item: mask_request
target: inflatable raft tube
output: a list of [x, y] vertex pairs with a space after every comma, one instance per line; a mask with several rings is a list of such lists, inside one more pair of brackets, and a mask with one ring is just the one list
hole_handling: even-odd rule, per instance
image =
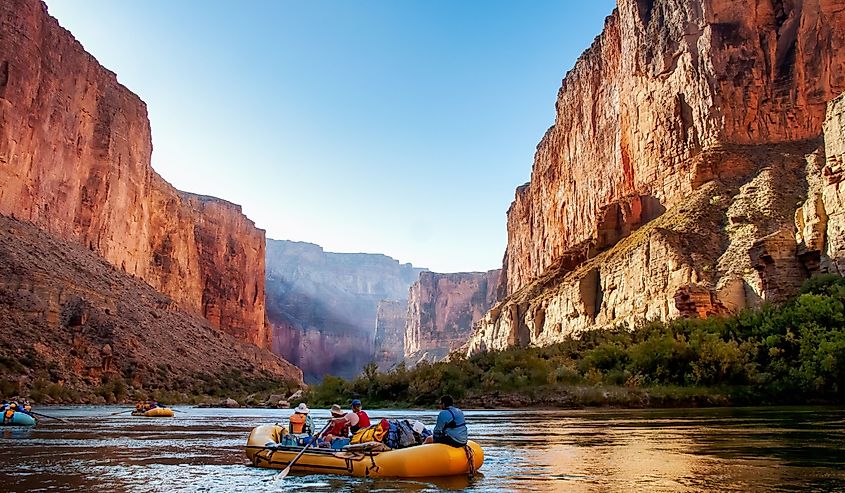
[[[408, 478], [466, 475], [470, 473], [469, 457], [471, 454], [476, 472], [484, 463], [484, 454], [482, 449], [476, 442], [468, 441], [469, 454], [464, 448], [457, 448], [442, 444], [427, 444], [401, 449], [382, 451], [356, 451], [309, 448], [293, 466], [290, 471], [296, 472], [349, 475], [367, 477], [385, 477]], [[276, 469], [284, 469], [293, 458], [301, 451], [303, 447], [266, 447], [280, 442], [283, 427], [276, 425], [262, 425], [253, 429], [249, 436], [245, 450], [247, 458], [257, 467]]]
[[135, 411], [131, 413], [134, 416], [157, 417], [174, 417], [174, 412], [171, 408], [166, 408], [158, 407], [144, 412]]
[[4, 420], [0, 420], [0, 425], [11, 426], [32, 426], [36, 425], [36, 419], [32, 416], [26, 413], [22, 412], [14, 412], [12, 419], [8, 423]]

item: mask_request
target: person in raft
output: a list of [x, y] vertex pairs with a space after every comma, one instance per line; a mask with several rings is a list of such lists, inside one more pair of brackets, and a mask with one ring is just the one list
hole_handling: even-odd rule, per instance
[[358, 399], [354, 399], [351, 403], [352, 409], [352, 413], [358, 417], [357, 423], [352, 423], [350, 419], [351, 432], [354, 434], [356, 432], [360, 429], [366, 428], [371, 425], [369, 417], [366, 412], [362, 410], [362, 402]]
[[321, 437], [327, 442], [331, 442], [336, 438], [347, 438], [349, 435], [351, 425], [349, 420], [346, 419], [345, 415], [338, 404], [333, 404], [330, 409], [331, 417], [331, 423]]
[[445, 395], [441, 397], [440, 404], [441, 410], [438, 415], [437, 422], [433, 431], [433, 435], [425, 439], [424, 443], [441, 443], [455, 447], [465, 447], [468, 439], [467, 434], [467, 428], [463, 412], [455, 406], [453, 398], [449, 395]]
[[305, 434], [312, 435], [314, 432], [313, 421], [309, 414], [310, 411], [305, 403], [300, 403], [293, 414], [289, 417], [289, 429], [292, 434]]

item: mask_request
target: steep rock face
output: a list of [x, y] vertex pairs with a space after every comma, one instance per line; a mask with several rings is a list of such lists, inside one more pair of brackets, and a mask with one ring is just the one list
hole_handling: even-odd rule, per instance
[[293, 386], [302, 384], [302, 371], [268, 351], [241, 341], [215, 328], [205, 319], [181, 310], [172, 299], [108, 263], [85, 247], [47, 234], [29, 223], [0, 215], [0, 364], [3, 380], [17, 387], [12, 393], [27, 394], [37, 380], [52, 381], [74, 391], [90, 392], [105, 381], [119, 379], [136, 389], [203, 393], [209, 382], [238, 373], [241, 378], [287, 381]]
[[441, 360], [464, 345], [472, 332], [473, 324], [483, 316], [497, 300], [497, 289], [501, 270], [493, 270], [485, 273], [457, 273], [443, 274], [428, 272], [421, 273], [418, 280], [410, 289], [404, 339], [404, 350], [405, 360], [413, 365], [423, 360], [432, 361]]
[[378, 303], [374, 344], [374, 360], [381, 370], [385, 371], [404, 359], [404, 344], [405, 328], [408, 312], [408, 301], [399, 301], [383, 300]]
[[826, 161], [817, 180], [822, 192], [820, 201], [818, 195], [812, 196], [803, 209], [809, 211], [803, 224], [811, 232], [809, 245], [807, 249], [811, 251], [823, 251], [825, 255], [824, 263], [830, 271], [845, 275], [845, 184], [843, 180], [845, 176], [845, 95], [841, 95], [829, 105], [825, 127]]
[[272, 326], [274, 351], [303, 369], [307, 381], [317, 381], [326, 373], [349, 377], [357, 375], [363, 366], [373, 358], [374, 331], [379, 301], [386, 299], [405, 299], [410, 286], [422, 270], [383, 255], [331, 253], [314, 244], [299, 242], [268, 240], [266, 278], [268, 320]]
[[[607, 19], [603, 33], [566, 76], [557, 98], [557, 118], [538, 146], [530, 183], [517, 189], [515, 200], [508, 214], [507, 289], [511, 295], [562, 262], [574, 251], [588, 250], [586, 243], [601, 249], [603, 238], [624, 236], [631, 227], [617, 221], [620, 216], [635, 223], [657, 212], [674, 207], [698, 186], [711, 179], [745, 175], [754, 171], [736, 167], [731, 153], [711, 154], [705, 152], [725, 146], [791, 142], [819, 138], [826, 103], [845, 89], [845, 27], [845, 12], [839, 2], [827, 0], [776, 2], [756, 0], [619, 0], [617, 11]], [[613, 214], [608, 225], [606, 208], [631, 202], [635, 197], [646, 198], [645, 214]]]
[[150, 161], [152, 147], [145, 103], [118, 82], [115, 75], [102, 67], [46, 10], [40, 0], [10, 0], [0, 3], [0, 213], [29, 221], [51, 234], [84, 245], [124, 271], [140, 278], [237, 338], [269, 348], [269, 331], [264, 327], [263, 266], [264, 233], [240, 213], [240, 207], [220, 200], [179, 192], [153, 171]]
[[728, 313], [769, 300], [774, 302], [793, 294], [802, 281], [813, 272], [841, 271], [841, 199], [838, 194], [836, 127], [841, 128], [841, 102], [827, 109], [826, 137], [821, 138], [827, 103], [845, 89], [845, 11], [839, 1], [811, 0], [788, 2], [700, 0], [619, 0], [617, 11], [607, 19], [604, 32], [568, 74], [558, 95], [556, 121], [538, 146], [530, 183], [519, 187], [508, 215], [508, 246], [504, 266], [509, 297], [481, 319], [467, 348], [471, 352], [528, 344], [550, 344], [579, 331], [648, 319]]

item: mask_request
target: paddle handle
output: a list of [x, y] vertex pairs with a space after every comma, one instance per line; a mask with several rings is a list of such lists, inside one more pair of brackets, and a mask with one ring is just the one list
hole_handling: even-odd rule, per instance
[[330, 419], [323, 428], [317, 434], [308, 436], [310, 439], [303, 449], [289, 462], [286, 468], [277, 475], [277, 479], [282, 479], [286, 477], [291, 468], [314, 442], [316, 437], [317, 437], [331, 425], [332, 421]]

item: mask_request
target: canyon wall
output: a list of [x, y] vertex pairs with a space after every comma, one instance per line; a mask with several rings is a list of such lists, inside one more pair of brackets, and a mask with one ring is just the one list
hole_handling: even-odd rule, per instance
[[604, 31], [565, 77], [557, 97], [555, 122], [538, 145], [530, 182], [518, 188], [508, 215], [508, 243], [504, 267], [507, 298], [481, 320], [467, 349], [471, 352], [517, 345], [551, 343], [583, 330], [646, 319], [731, 312], [740, 308], [785, 298], [811, 273], [839, 269], [837, 229], [830, 222], [838, 199], [830, 190], [836, 178], [821, 133], [828, 103], [845, 90], [845, 11], [840, 2], [827, 0], [768, 1], [758, 0], [619, 0], [617, 9], [606, 21]]
[[407, 306], [407, 318], [404, 336], [404, 357], [406, 362], [413, 366], [423, 360], [432, 362], [444, 359], [453, 351], [463, 346], [472, 333], [473, 324], [481, 318], [497, 300], [497, 290], [501, 270], [493, 270], [485, 273], [476, 272], [443, 274], [430, 272], [421, 273], [418, 280], [410, 289]]
[[268, 319], [273, 329], [273, 350], [304, 370], [306, 381], [318, 381], [327, 373], [351, 378], [360, 373], [363, 366], [372, 360], [374, 351], [374, 332], [379, 301], [406, 299], [409, 287], [417, 278], [422, 270], [380, 254], [340, 253], [325, 252], [320, 246], [302, 242], [268, 240], [266, 281]]
[[48, 234], [27, 222], [0, 215], [0, 367], [2, 375], [0, 393], [7, 397], [15, 395], [31, 395], [40, 401], [101, 402], [103, 398], [118, 399], [164, 390], [179, 394], [203, 394], [227, 381], [238, 385], [249, 381], [268, 380], [294, 388], [302, 384], [302, 371], [268, 351], [238, 340], [214, 327], [204, 318], [184, 312], [170, 297], [160, 293], [138, 278], [128, 275], [83, 246]]
[[145, 103], [118, 82], [115, 74], [102, 67], [46, 10], [40, 0], [7, 0], [0, 4], [0, 203], [0, 212], [32, 223], [49, 233], [85, 246], [125, 272], [138, 277], [177, 301], [181, 307], [208, 318], [214, 325], [244, 341], [268, 348], [270, 334], [264, 323], [264, 233], [242, 214], [239, 206], [221, 200], [179, 192], [153, 171], [150, 162], [152, 145]]
[[404, 359], [404, 344], [405, 328], [408, 312], [408, 301], [399, 301], [383, 300], [378, 303], [377, 310], [374, 343], [374, 355], [373, 360], [379, 367], [380, 371], [386, 371]]

